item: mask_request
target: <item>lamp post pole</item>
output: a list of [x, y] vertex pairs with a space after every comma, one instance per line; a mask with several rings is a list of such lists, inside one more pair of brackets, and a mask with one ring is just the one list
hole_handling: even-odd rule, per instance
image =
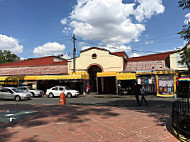
[[78, 40], [75, 38], [75, 34], [74, 33], [72, 39], [73, 37], [73, 73], [75, 73], [75, 65], [76, 67], [75, 62], [75, 57], [76, 51], [75, 44], [75, 40]]

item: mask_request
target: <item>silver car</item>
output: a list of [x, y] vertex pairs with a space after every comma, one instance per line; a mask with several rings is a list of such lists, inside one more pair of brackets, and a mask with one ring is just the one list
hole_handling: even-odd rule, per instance
[[14, 87], [3, 87], [5, 88], [1, 88], [0, 91], [0, 99], [12, 99], [16, 101], [24, 100], [27, 99], [31, 99], [31, 94], [27, 92], [23, 92], [23, 91]]
[[18, 86], [20, 87], [16, 87], [19, 89], [23, 91], [23, 92], [27, 92], [31, 93], [32, 97], [42, 97], [44, 93], [42, 90], [33, 89], [27, 86]]

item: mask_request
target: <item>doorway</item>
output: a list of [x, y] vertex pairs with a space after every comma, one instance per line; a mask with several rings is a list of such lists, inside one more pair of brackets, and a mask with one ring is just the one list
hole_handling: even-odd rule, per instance
[[102, 72], [102, 68], [100, 66], [96, 65], [93, 65], [89, 67], [87, 71], [89, 75], [89, 80], [90, 88], [91, 92], [97, 92], [97, 72]]

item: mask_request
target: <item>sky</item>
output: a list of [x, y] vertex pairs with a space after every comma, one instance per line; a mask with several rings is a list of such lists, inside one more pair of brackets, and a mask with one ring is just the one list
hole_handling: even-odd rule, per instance
[[129, 57], [133, 57], [163, 52], [172, 51], [185, 46], [186, 42], [177, 33], [181, 31], [183, 25], [189, 21], [190, 15], [189, 11], [178, 7], [178, 0], [0, 0], [0, 50], [9, 50], [18, 56], [23, 59], [41, 57], [55, 55], [63, 55], [63, 57], [68, 59], [73, 57], [73, 42], [72, 37], [74, 33], [77, 40], [76, 41], [76, 55], [80, 56], [80, 51], [92, 47], [104, 48], [114, 52], [125, 51]]

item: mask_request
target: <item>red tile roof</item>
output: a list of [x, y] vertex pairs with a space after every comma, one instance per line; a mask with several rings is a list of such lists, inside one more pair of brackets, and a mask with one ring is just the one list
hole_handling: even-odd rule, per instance
[[109, 50], [102, 48], [94, 47], [90, 47], [92, 48], [88, 48], [84, 50], [80, 51], [80, 53], [90, 50], [95, 49], [106, 51], [111, 52]]
[[126, 51], [123, 51], [119, 52], [114, 52], [111, 54], [125, 58], [126, 57], [127, 58], [128, 57], [126, 53], [124, 52]]
[[130, 62], [145, 61], [149, 61], [153, 60], [151, 61], [156, 60], [164, 60], [171, 54], [175, 52], [176, 51], [170, 51], [168, 52], [162, 53], [154, 54], [143, 56], [137, 57], [129, 58], [126, 60]]
[[26, 60], [24, 60], [16, 62], [1, 64], [0, 63], [0, 68], [3, 67], [17, 67], [32, 66], [36, 66], [49, 65], [53, 65], [62, 64], [67, 65], [67, 60], [66, 60], [59, 58], [57, 59], [62, 60], [62, 61], [55, 62], [54, 59], [55, 58], [57, 58], [53, 56], [49, 56], [47, 57], [37, 58]]
[[67, 74], [68, 70], [68, 69], [67, 65], [52, 65], [50, 66], [40, 66], [24, 67], [16, 67], [6, 68], [8, 67], [4, 68], [0, 68], [0, 75], [3, 76], [21, 75], [52, 75], [63, 74]]

